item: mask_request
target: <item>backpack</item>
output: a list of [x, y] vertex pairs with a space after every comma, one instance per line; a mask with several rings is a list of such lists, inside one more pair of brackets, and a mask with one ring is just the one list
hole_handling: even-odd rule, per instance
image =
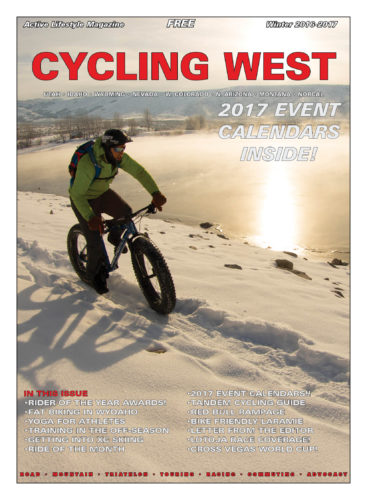
[[95, 176], [93, 181], [97, 179], [101, 172], [101, 167], [97, 163], [93, 150], [94, 141], [92, 140], [79, 146], [76, 150], [71, 159], [68, 169], [71, 176], [70, 185], [72, 185], [75, 179], [78, 162], [87, 152], [95, 168]]

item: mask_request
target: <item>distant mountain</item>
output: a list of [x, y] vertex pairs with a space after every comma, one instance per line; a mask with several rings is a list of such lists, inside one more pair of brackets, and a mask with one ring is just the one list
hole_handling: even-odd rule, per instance
[[69, 97], [64, 93], [57, 97], [47, 97], [18, 101], [17, 114], [19, 122], [52, 121], [58, 119], [80, 115], [87, 116], [97, 116], [103, 118], [112, 118], [117, 113], [124, 117], [129, 117], [140, 115], [148, 109], [153, 117], [160, 118], [180, 118], [196, 115], [202, 115], [208, 118], [215, 118], [222, 109], [221, 104], [227, 102], [231, 104], [241, 103], [245, 106], [251, 103], [269, 103], [268, 111], [272, 112], [275, 105], [279, 102], [297, 102], [301, 101], [314, 102], [341, 102], [342, 106], [337, 110], [344, 115], [349, 114], [349, 85], [317, 85], [287, 86], [278, 86], [254, 86], [248, 87], [240, 86], [223, 89], [204, 90], [195, 92], [146, 92], [140, 91], [124, 93], [115, 91], [94, 93], [81, 97]]

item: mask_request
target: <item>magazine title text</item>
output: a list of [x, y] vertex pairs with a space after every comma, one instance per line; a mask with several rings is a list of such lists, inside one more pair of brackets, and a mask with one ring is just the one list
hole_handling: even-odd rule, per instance
[[[137, 61], [138, 68], [133, 71], [129, 66], [125, 52], [118, 52], [114, 55], [108, 52], [100, 51], [88, 55], [88, 52], [80, 52], [74, 57], [68, 52], [61, 52], [57, 53], [47, 51], [36, 54], [32, 62], [32, 70], [35, 77], [40, 80], [53, 80], [59, 76], [60, 72], [67, 71], [69, 80], [79, 80], [79, 70], [85, 67], [91, 79], [103, 81], [111, 79], [122, 80], [178, 80], [181, 75], [188, 80], [207, 80], [209, 76], [209, 58], [204, 52], [191, 52], [180, 57], [178, 52], [170, 52], [168, 57], [162, 52], [139, 52]], [[329, 61], [337, 58], [336, 52], [313, 52], [309, 53], [296, 51], [286, 55], [284, 52], [239, 52], [235, 54], [231, 52], [224, 52], [224, 63], [228, 80], [232, 81], [241, 79], [252, 80], [262, 79], [268, 81], [278, 81], [288, 79], [296, 81], [308, 80], [312, 71], [317, 71], [317, 76], [320, 81], [329, 79]], [[311, 60], [316, 61], [316, 70], [311, 70]]]

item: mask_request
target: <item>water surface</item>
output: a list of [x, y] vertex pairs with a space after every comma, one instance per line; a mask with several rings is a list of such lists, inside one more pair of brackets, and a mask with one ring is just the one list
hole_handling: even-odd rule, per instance
[[[349, 136], [342, 136], [337, 139], [314, 140], [310, 139], [265, 141], [261, 140], [220, 139], [215, 132], [171, 136], [144, 136], [134, 138], [134, 142], [128, 145], [127, 152], [150, 172], [169, 200], [163, 215], [194, 223], [208, 221], [220, 224], [225, 232], [245, 238], [250, 242], [280, 250], [288, 250], [299, 247], [326, 252], [334, 251], [349, 252]], [[22, 151], [18, 157], [18, 189], [51, 193], [67, 196], [69, 180], [67, 166], [78, 141], [31, 152]], [[276, 147], [318, 147], [315, 161], [270, 162], [240, 161], [242, 148], [251, 146], [258, 147], [270, 145]], [[125, 173], [120, 173], [115, 180], [113, 186], [135, 209], [151, 200], [137, 182]]]

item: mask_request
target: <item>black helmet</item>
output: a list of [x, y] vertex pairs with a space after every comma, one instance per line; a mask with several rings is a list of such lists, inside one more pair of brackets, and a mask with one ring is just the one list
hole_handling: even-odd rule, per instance
[[132, 142], [132, 139], [123, 131], [116, 129], [109, 129], [104, 132], [104, 134], [101, 139], [102, 140], [102, 144], [106, 146], [108, 148], [123, 144], [130, 142]]

